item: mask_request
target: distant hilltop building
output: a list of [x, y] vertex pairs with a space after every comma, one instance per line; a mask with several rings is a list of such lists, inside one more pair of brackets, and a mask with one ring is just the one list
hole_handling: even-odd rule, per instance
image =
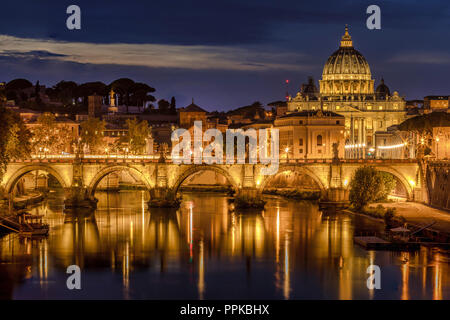
[[339, 49], [329, 57], [323, 69], [322, 78], [319, 82], [318, 90], [312, 78], [309, 78], [308, 83], [303, 85], [300, 92], [294, 97], [288, 97], [288, 112], [314, 111], [319, 110], [335, 112], [345, 117], [345, 140], [347, 157], [358, 157], [365, 156], [368, 149], [375, 145], [375, 131], [385, 131], [390, 126], [398, 124], [406, 119], [405, 101], [395, 90], [393, 94], [382, 78], [375, 90], [369, 65], [363, 55], [353, 47], [352, 39], [346, 26], [345, 33], [342, 37]]
[[446, 112], [449, 110], [449, 102], [450, 96], [446, 95], [444, 96], [428, 96], [424, 97], [423, 107], [425, 112], [441, 111]]

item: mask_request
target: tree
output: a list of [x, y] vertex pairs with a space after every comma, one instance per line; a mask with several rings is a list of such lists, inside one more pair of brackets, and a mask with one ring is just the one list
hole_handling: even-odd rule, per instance
[[56, 100], [62, 103], [63, 105], [67, 106], [72, 104], [76, 98], [76, 95], [78, 86], [75, 82], [71, 81], [61, 81], [51, 88], [46, 89], [46, 93], [52, 100]]
[[20, 159], [29, 158], [31, 151], [30, 141], [31, 137], [31, 133], [26, 127], [19, 115], [15, 112], [0, 105], [0, 178], [6, 169], [6, 165], [13, 159]]
[[148, 138], [151, 134], [151, 130], [148, 124], [145, 120], [139, 122], [135, 119], [126, 119], [126, 125], [128, 130], [126, 135], [121, 137], [119, 141], [121, 143], [128, 144], [130, 152], [136, 154], [141, 154], [145, 152], [146, 147]]
[[77, 99], [78, 98], [82, 98], [84, 108], [88, 106], [88, 96], [92, 95], [97, 94], [104, 97], [108, 95], [108, 88], [104, 83], [100, 82], [87, 82], [89, 83], [84, 83], [77, 87], [76, 92]]
[[90, 118], [86, 121], [81, 123], [81, 131], [80, 135], [81, 141], [81, 145], [87, 147], [91, 153], [102, 153], [106, 146], [103, 139], [103, 133], [105, 129], [106, 123], [98, 118]]
[[368, 204], [374, 201], [378, 197], [381, 192], [382, 188], [382, 177], [375, 168], [368, 166], [364, 166], [359, 168], [355, 171], [354, 175], [350, 184], [350, 201], [354, 207], [358, 210], [362, 209]]
[[37, 122], [31, 131], [32, 131], [32, 139], [31, 139], [33, 151], [38, 154], [47, 153], [59, 154], [65, 151], [70, 151], [70, 147], [73, 142], [73, 136], [69, 128], [58, 124], [54, 114], [47, 112], [42, 114], [37, 118]]
[[175, 114], [177, 113], [176, 108], [176, 102], [175, 97], [172, 97], [170, 103], [170, 112], [171, 114]]
[[6, 89], [4, 85], [0, 85], [0, 106], [4, 106], [5, 103], [7, 99]]
[[137, 106], [140, 108], [141, 106], [145, 106], [146, 102], [153, 102], [156, 100], [155, 97], [149, 94], [155, 91], [155, 89], [151, 87], [144, 83], [135, 83], [130, 89], [130, 104]]
[[380, 172], [379, 170], [378, 174], [380, 175], [381, 181], [380, 191], [375, 200], [375, 201], [379, 202], [387, 200], [388, 197], [391, 192], [395, 189], [396, 185], [396, 181], [393, 175], [389, 173], [385, 172]]
[[119, 96], [119, 104], [125, 104], [127, 113], [128, 113], [128, 107], [130, 104], [130, 95], [133, 90], [135, 83], [134, 81], [128, 78], [121, 78], [114, 81], [110, 84], [111, 89], [113, 89]]
[[19, 100], [22, 102], [28, 100], [28, 95], [23, 92], [23, 90], [33, 87], [32, 83], [29, 81], [25, 79], [14, 79], [6, 84], [5, 88], [6, 92], [6, 96], [8, 100]]
[[35, 103], [37, 107], [43, 106], [42, 105], [42, 101], [40, 95], [40, 86], [39, 79], [36, 83], [35, 88], [35, 94], [34, 92], [35, 98]]
[[162, 113], [167, 113], [169, 109], [170, 104], [169, 103], [168, 101], [164, 99], [160, 99], [158, 102], [158, 108], [161, 114]]
[[34, 86], [32, 84], [29, 80], [18, 78], [20, 79], [16, 79], [12, 80], [6, 84], [6, 90], [9, 91], [20, 91]]

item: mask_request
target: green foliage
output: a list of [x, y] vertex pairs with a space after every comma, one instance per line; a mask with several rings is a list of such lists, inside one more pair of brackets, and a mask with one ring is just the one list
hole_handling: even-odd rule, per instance
[[81, 131], [80, 136], [81, 140], [81, 144], [88, 147], [91, 153], [103, 153], [106, 146], [103, 140], [103, 133], [105, 129], [105, 122], [97, 118], [90, 118], [86, 121], [81, 123]]
[[151, 130], [148, 124], [145, 120], [139, 122], [135, 119], [127, 119], [126, 124], [128, 131], [126, 135], [121, 137], [120, 138], [119, 142], [123, 144], [127, 144], [131, 153], [137, 154], [141, 154], [145, 152], [147, 141], [151, 134]]
[[31, 134], [17, 113], [6, 108], [0, 106], [0, 176], [2, 176], [7, 164], [12, 159], [29, 158], [31, 150], [30, 142]]
[[393, 175], [389, 173], [383, 172], [378, 172], [381, 178], [381, 186], [378, 194], [375, 200], [375, 201], [379, 202], [388, 200], [387, 199], [389, 194], [395, 189], [396, 185], [396, 181]]
[[240, 195], [236, 195], [234, 203], [235, 203], [235, 208], [238, 209], [263, 209], [266, 202], [266, 201], [261, 198], [262, 197], [252, 198], [244, 197]]
[[394, 220], [396, 209], [394, 208], [387, 208], [385, 213], [384, 216], [384, 220], [387, 228], [395, 227], [394, 226], [395, 220]]
[[382, 201], [386, 201], [388, 196], [396, 186], [396, 179], [389, 173], [381, 172], [370, 166], [366, 166], [357, 168], [350, 184], [350, 201], [355, 209], [361, 209], [370, 203]]
[[295, 189], [291, 190], [285, 190], [278, 188], [265, 188], [264, 193], [266, 194], [277, 195], [288, 198], [300, 200], [317, 200], [319, 199], [321, 195], [320, 191], [304, 191]]
[[61, 153], [61, 151], [69, 151], [68, 149], [73, 142], [73, 136], [70, 130], [65, 126], [61, 126], [56, 122], [56, 118], [54, 114], [46, 112], [40, 115], [37, 120], [37, 125], [33, 127], [32, 132], [33, 135], [31, 140], [32, 148], [36, 154], [50, 153], [57, 154]]
[[366, 207], [361, 211], [365, 214], [375, 218], [379, 218], [380, 219], [384, 217], [386, 210], [386, 209], [380, 204], [375, 207]]
[[376, 169], [372, 167], [368, 166], [364, 166], [357, 169], [352, 180], [350, 184], [350, 201], [356, 209], [360, 209], [364, 207], [375, 200], [380, 192], [382, 183], [381, 181], [381, 177]]

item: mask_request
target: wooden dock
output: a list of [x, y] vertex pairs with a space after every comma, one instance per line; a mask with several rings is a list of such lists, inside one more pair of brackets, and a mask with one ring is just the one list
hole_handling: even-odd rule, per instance
[[43, 215], [33, 215], [23, 212], [16, 215], [0, 216], [0, 231], [7, 232], [13, 232], [17, 233], [21, 236], [26, 237], [39, 237], [48, 235], [49, 228], [48, 224], [42, 223]]
[[420, 243], [412, 242], [391, 242], [383, 239], [376, 236], [354, 236], [354, 242], [359, 245], [363, 247], [367, 250], [418, 250], [420, 247]]

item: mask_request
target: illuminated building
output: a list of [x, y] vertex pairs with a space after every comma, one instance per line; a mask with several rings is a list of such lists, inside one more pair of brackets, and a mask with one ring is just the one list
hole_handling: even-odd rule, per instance
[[450, 96], [446, 95], [448, 96], [428, 96], [424, 97], [424, 104], [423, 104], [425, 112], [442, 111], [446, 112], [445, 111], [449, 110], [449, 102]]
[[369, 65], [363, 55], [353, 47], [352, 39], [346, 27], [339, 49], [330, 56], [324, 66], [319, 91], [315, 86], [314, 81], [310, 80], [295, 97], [289, 97], [288, 106], [288, 112], [314, 111], [315, 110], [332, 111], [345, 117], [345, 144], [357, 150], [346, 152], [346, 157], [356, 157], [361, 158], [366, 156], [370, 148], [374, 146], [375, 131], [384, 131], [389, 127], [400, 123], [406, 118], [405, 101], [395, 90], [392, 94], [382, 78], [375, 91]]
[[291, 159], [332, 159], [334, 154], [333, 151], [333, 144], [338, 143], [338, 156], [343, 159], [344, 153], [344, 116], [328, 111], [323, 111], [304, 111], [291, 113], [277, 118], [274, 123], [274, 127], [279, 130], [279, 135], [280, 157]]
[[195, 121], [201, 121], [202, 123], [202, 127], [206, 129], [206, 117], [207, 111], [198, 106], [192, 101], [192, 103], [188, 106], [179, 110], [179, 124], [181, 128], [189, 129], [193, 126]]
[[450, 126], [445, 127], [433, 127], [433, 134], [432, 151], [436, 159], [443, 160], [443, 159], [448, 160], [450, 159]]

